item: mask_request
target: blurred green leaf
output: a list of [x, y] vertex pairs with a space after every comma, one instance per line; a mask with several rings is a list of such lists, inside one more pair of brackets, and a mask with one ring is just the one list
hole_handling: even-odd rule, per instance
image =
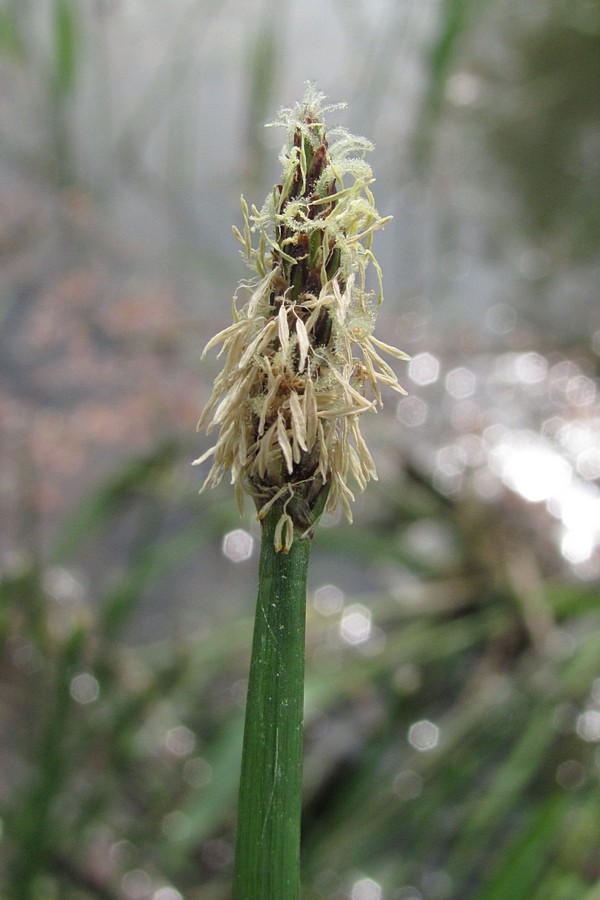
[[428, 82], [422, 107], [421, 119], [416, 130], [417, 160], [422, 163], [427, 160], [432, 147], [432, 129], [438, 119], [443, 106], [448, 79], [459, 53], [461, 42], [465, 40], [469, 32], [473, 27], [483, 7], [490, 0], [443, 0], [441, 11], [439, 31], [429, 53], [427, 77]]
[[537, 806], [529, 822], [512, 835], [507, 849], [497, 857], [494, 876], [482, 887], [478, 894], [478, 900], [505, 900], [509, 897], [513, 900], [528, 900], [538, 882], [554, 850], [554, 843], [561, 832], [564, 818], [570, 802], [568, 795], [553, 795]]
[[73, 88], [77, 71], [79, 47], [79, 27], [74, 0], [55, 0], [54, 15], [55, 72], [55, 91], [61, 97], [69, 93]]
[[0, 9], [0, 51], [10, 56], [17, 58], [22, 58], [24, 51], [24, 43], [18, 25], [15, 14], [15, 8], [14, 4], [5, 4]]

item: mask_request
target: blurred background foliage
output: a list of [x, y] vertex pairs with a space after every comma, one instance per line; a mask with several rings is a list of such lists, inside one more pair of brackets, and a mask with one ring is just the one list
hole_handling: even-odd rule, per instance
[[245, 687], [255, 592], [258, 531], [250, 513], [240, 521], [228, 486], [199, 498], [200, 474], [188, 465], [207, 445], [192, 431], [218, 363], [197, 363], [204, 341], [227, 322], [230, 297], [244, 271], [230, 234], [240, 192], [259, 203], [277, 177], [280, 134], [262, 124], [301, 95], [306, 78], [350, 107], [339, 115], [351, 130], [374, 138], [379, 211], [395, 218], [376, 242], [387, 292], [378, 332], [414, 355], [401, 376], [411, 393], [368, 424], [381, 479], [357, 503], [353, 527], [328, 519], [314, 541], [308, 616], [304, 858], [305, 897], [333, 900], [598, 900], [600, 893], [600, 405], [598, 401], [600, 177], [600, 10], [595, 0], [307, 0], [175, 0], [3, 0], [0, 4], [0, 493], [2, 500], [0, 642], [1, 896], [9, 900], [216, 900], [228, 898]]

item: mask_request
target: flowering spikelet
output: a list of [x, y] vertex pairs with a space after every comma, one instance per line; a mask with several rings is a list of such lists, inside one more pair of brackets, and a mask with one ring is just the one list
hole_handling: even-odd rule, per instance
[[[282, 184], [276, 185], [260, 210], [241, 200], [244, 217], [243, 232], [233, 227], [246, 261], [259, 277], [241, 287], [251, 295], [241, 310], [233, 302], [233, 323], [207, 342], [203, 354], [220, 343], [225, 362], [197, 428], [220, 429], [216, 444], [194, 463], [215, 457], [202, 489], [216, 486], [229, 469], [241, 509], [245, 491], [253, 497], [261, 520], [276, 502], [281, 512], [275, 536], [276, 549], [288, 552], [295, 535], [306, 535], [325, 508], [332, 511], [340, 505], [351, 522], [349, 473], [362, 491], [370, 478], [376, 478], [376, 469], [359, 427], [362, 414], [382, 405], [381, 385], [405, 393], [381, 353], [404, 360], [407, 355], [372, 336], [376, 307], [381, 301], [381, 270], [371, 250], [372, 235], [390, 219], [378, 215], [369, 186], [374, 179], [363, 154], [372, 149], [371, 143], [338, 127], [325, 134], [322, 114], [343, 105], [323, 106], [324, 97], [310, 84], [301, 103], [281, 111], [276, 124], [286, 128], [288, 139], [280, 157], [283, 168]], [[377, 302], [365, 289], [365, 270], [372, 263], [380, 280]]]

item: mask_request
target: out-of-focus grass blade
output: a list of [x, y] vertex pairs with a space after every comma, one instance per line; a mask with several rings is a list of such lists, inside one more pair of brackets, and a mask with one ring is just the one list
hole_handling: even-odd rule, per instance
[[52, 689], [49, 693], [45, 720], [42, 725], [36, 747], [30, 787], [22, 791], [10, 817], [15, 831], [17, 854], [13, 864], [14, 882], [23, 891], [20, 897], [34, 897], [33, 886], [38, 873], [44, 872], [49, 863], [53, 845], [60, 830], [56, 825], [56, 799], [60, 794], [69, 775], [71, 760], [64, 747], [70, 737], [67, 723], [71, 701], [70, 690], [71, 680], [77, 669], [84, 645], [84, 632], [79, 628], [75, 628], [64, 645], [57, 659]]
[[253, 43], [248, 47], [246, 73], [247, 96], [246, 135], [247, 148], [245, 156], [249, 170], [247, 176], [254, 182], [260, 182], [267, 159], [264, 149], [264, 123], [273, 117], [274, 91], [278, 75], [280, 54], [284, 45], [284, 30], [281, 22], [285, 22], [286, 0], [267, 0]]
[[56, 0], [54, 12], [55, 69], [55, 91], [60, 96], [64, 96], [72, 90], [75, 81], [79, 49], [78, 44], [79, 36], [78, 24], [73, 0]]
[[597, 584], [586, 584], [578, 585], [574, 584], [556, 585], [550, 584], [546, 589], [546, 596], [555, 614], [560, 621], [575, 619], [585, 613], [600, 610], [600, 599]]
[[243, 728], [243, 716], [242, 712], [228, 723], [205, 751], [203, 757], [211, 767], [212, 775], [209, 784], [198, 790], [191, 793], [180, 808], [185, 817], [183, 826], [180, 832], [173, 830], [161, 848], [161, 854], [170, 867], [178, 868], [193, 848], [213, 833], [230, 818], [235, 802], [238, 788], [242, 746]]
[[0, 8], [0, 52], [4, 53], [10, 56], [18, 58], [22, 57], [24, 53], [24, 44], [15, 17], [15, 10], [13, 4]]
[[570, 797], [564, 793], [553, 795], [536, 807], [530, 821], [512, 837], [507, 848], [498, 858], [492, 878], [478, 891], [478, 900], [528, 900], [538, 882], [554, 849], [555, 842], [560, 839], [561, 825], [570, 802]]
[[454, 872], [467, 874], [476, 865], [482, 851], [502, 825], [508, 812], [535, 775], [555, 736], [551, 719], [545, 707], [531, 715], [522, 736], [514, 745], [503, 764], [496, 769], [490, 789], [474, 807], [449, 860]]
[[417, 148], [427, 153], [431, 140], [430, 129], [435, 123], [441, 111], [448, 77], [455, 59], [461, 40], [473, 26], [477, 15], [488, 0], [445, 0], [441, 9], [441, 24], [437, 39], [433, 44], [429, 57], [429, 80], [423, 103], [421, 121], [417, 129]]
[[95, 491], [91, 496], [87, 496], [81, 506], [71, 516], [64, 527], [55, 544], [53, 552], [54, 557], [63, 558], [72, 555], [88, 540], [109, 523], [110, 519], [120, 512], [135, 494], [151, 486], [170, 469], [180, 449], [179, 443], [173, 439], [160, 444], [147, 455], [131, 461], [119, 472]]
[[[380, 873], [393, 867], [395, 884], [413, 878], [438, 846], [438, 854], [447, 840], [439, 823], [440, 810], [464, 807], [465, 799], [474, 798], [455, 838], [444, 853], [445, 865], [460, 896], [470, 897], [477, 867], [514, 826], [509, 815], [516, 808], [533, 817], [536, 813], [530, 790], [559, 734], [554, 727], [553, 715], [557, 702], [582, 702], [597, 672], [598, 640], [592, 629], [590, 635], [567, 662], [545, 663], [555, 671], [557, 695], [534, 694], [524, 708], [524, 696], [531, 696], [531, 686], [516, 673], [496, 700], [468, 692], [452, 707], [445, 709], [441, 721], [431, 703], [420, 707], [418, 696], [388, 709], [389, 725], [381, 734], [374, 733], [331, 796], [324, 820], [310, 823], [306, 846], [308, 868], [313, 875], [327, 867], [342, 869], [346, 858]], [[473, 608], [467, 615], [445, 622], [435, 616], [394, 620], [391, 614], [385, 624], [386, 642], [384, 650], [370, 659], [349, 653], [340, 666], [311, 685], [309, 664], [308, 700], [326, 715], [335, 715], [335, 705], [371, 689], [377, 690], [378, 702], [383, 701], [381, 689], [395, 667], [415, 663], [424, 672], [438, 664], [453, 680], [469, 646], [485, 648], [516, 628], [514, 608], [508, 599], [498, 596], [494, 604]], [[430, 716], [441, 725], [443, 741], [434, 753], [389, 752], [413, 720]], [[401, 803], [391, 790], [394, 773], [389, 761], [423, 779], [423, 794], [416, 800]], [[559, 590], [557, 598], [564, 607], [563, 617], [577, 618], [594, 603], [585, 590], [578, 613]], [[565, 791], [551, 780], [549, 801], [561, 802]], [[360, 808], [360, 829], [343, 827]], [[479, 800], [476, 786], [488, 782], [486, 772], [494, 773]], [[540, 840], [532, 843], [532, 855], [544, 842]], [[456, 688], [451, 679], [448, 689], [451, 695]], [[549, 885], [544, 897], [554, 898]], [[559, 812], [552, 822], [560, 828]], [[586, 831], [593, 843], [593, 827]]]
[[[447, 775], [446, 759], [459, 744], [463, 745], [472, 730], [488, 712], [488, 700], [460, 705], [444, 711], [443, 748], [431, 754], [414, 754], [405, 739], [410, 722], [431, 714], [414, 699], [399, 707], [388, 687], [391, 672], [405, 665], [428, 667], [434, 665], [450, 671], [469, 649], [475, 648], [485, 636], [496, 632], [502, 611], [482, 608], [478, 616], [446, 622], [428, 618], [406, 623], [388, 636], [384, 651], [371, 659], [348, 654], [337, 671], [311, 680], [309, 660], [307, 692], [309, 722], [315, 705], [320, 715], [335, 713], [334, 706], [375, 688], [389, 698], [385, 724], [371, 736], [343, 782], [339, 783], [322, 827], [318, 826], [309, 838], [309, 853], [314, 854], [315, 866], [340, 866], [344, 858], [366, 863], [390, 843], [390, 835], [398, 835], [398, 816], [405, 819], [406, 813], [391, 789], [395, 772], [390, 767], [412, 769], [418, 777], [427, 775], [430, 780], [443, 771]], [[361, 809], [361, 829], [344, 828], [342, 823], [351, 821], [356, 809]], [[433, 813], [443, 805], [437, 791], [431, 803]], [[431, 798], [430, 792], [419, 801], [418, 811], [423, 810]], [[466, 783], [471, 774], [464, 766], [457, 775]], [[445, 791], [449, 784], [438, 777], [437, 782]]]
[[590, 893], [591, 881], [597, 874], [598, 847], [600, 843], [600, 819], [597, 812], [600, 807], [600, 790], [595, 773], [592, 753], [590, 753], [590, 777], [568, 791], [557, 786], [558, 793], [568, 796], [568, 803], [562, 820], [556, 823], [551, 862], [546, 867], [528, 896], [528, 900], [569, 900], [582, 898], [600, 900], [599, 883]]
[[225, 524], [231, 521], [230, 516], [235, 515], [233, 510], [223, 509], [213, 516], [200, 514], [189, 524], [170, 535], [163, 533], [159, 522], [153, 522], [151, 513], [145, 514], [130, 554], [130, 560], [120, 584], [104, 599], [98, 619], [98, 628], [106, 638], [114, 639], [142, 596], [145, 589], [150, 587], [179, 564], [190, 558], [213, 537], [222, 533]]
[[593, 631], [589, 638], [560, 673], [555, 673], [561, 687], [558, 696], [539, 699], [528, 717], [526, 726], [520, 735], [516, 732], [513, 747], [503, 763], [496, 770], [490, 789], [471, 812], [448, 862], [454, 873], [461, 873], [466, 878], [487, 847], [491, 847], [496, 836], [501, 834], [510, 810], [515, 807], [541, 769], [543, 762], [556, 738], [553, 716], [557, 700], [579, 700], [589, 688], [597, 671], [597, 663], [600, 651], [600, 638]]
[[391, 669], [405, 664], [422, 665], [432, 661], [449, 660], [456, 655], [466, 652], [478, 642], [490, 627], [490, 620], [495, 620], [494, 610], [489, 615], [482, 616], [480, 620], [445, 622], [417, 621], [405, 625], [395, 633], [389, 635], [383, 652], [371, 658], [351, 655], [345, 656], [342, 664], [324, 678], [321, 673], [313, 678], [309, 666], [307, 672], [306, 700], [307, 710], [317, 706], [320, 714], [341, 700], [353, 695], [357, 688], [389, 673]]

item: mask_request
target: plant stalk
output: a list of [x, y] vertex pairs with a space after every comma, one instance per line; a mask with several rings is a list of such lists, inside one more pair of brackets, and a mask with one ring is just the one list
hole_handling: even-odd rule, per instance
[[276, 552], [274, 544], [274, 531], [282, 510], [276, 503], [263, 521], [258, 594], [248, 689], [239, 798], [233, 900], [298, 900], [300, 891], [300, 839], [303, 733], [306, 584], [311, 540], [296, 538], [288, 553]]

